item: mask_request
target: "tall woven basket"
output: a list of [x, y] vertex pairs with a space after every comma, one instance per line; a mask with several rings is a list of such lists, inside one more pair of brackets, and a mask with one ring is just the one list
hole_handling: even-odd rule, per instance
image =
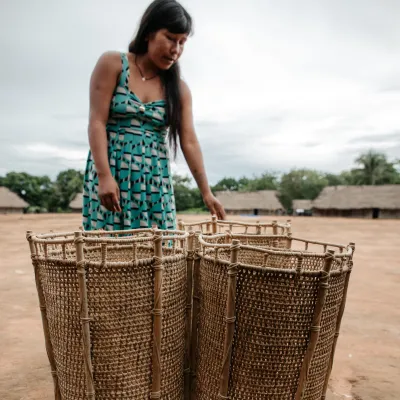
[[192, 398], [196, 400], [211, 399], [228, 399], [320, 400], [324, 398], [332, 365], [334, 351], [344, 308], [354, 249], [354, 245], [344, 246], [297, 239], [287, 236], [288, 248], [258, 247], [240, 243], [246, 240], [246, 235], [238, 235], [227, 243], [227, 235], [199, 235], [200, 250], [194, 264], [194, 286], [198, 299], [198, 306], [193, 308], [193, 322], [191, 368], [193, 377], [192, 386]]
[[201, 246], [199, 240], [200, 235], [207, 238], [207, 242], [218, 244], [230, 243], [236, 238], [240, 238], [243, 243], [260, 247], [286, 248], [291, 246], [291, 225], [290, 220], [283, 222], [274, 221], [261, 223], [258, 220], [256, 223], [226, 220], [218, 220], [215, 215], [209, 220], [205, 220], [193, 223], [187, 223], [182, 220], [178, 221], [179, 230], [189, 232], [188, 249], [188, 293], [192, 294], [190, 298], [192, 302], [188, 312], [191, 319], [189, 330], [190, 345], [190, 357], [187, 361], [186, 368], [186, 387], [189, 387], [191, 398], [195, 397], [194, 388], [195, 368], [198, 355], [196, 351], [197, 347], [198, 333], [198, 317], [200, 307], [199, 286], [199, 271]]
[[27, 234], [31, 252], [40, 304], [46, 347], [53, 375], [56, 400], [169, 399], [183, 399], [185, 395], [184, 373], [189, 355], [188, 339], [189, 329], [188, 299], [186, 270], [187, 262], [186, 233], [179, 231], [163, 231], [144, 229], [109, 233], [102, 231], [36, 235], [31, 232]]

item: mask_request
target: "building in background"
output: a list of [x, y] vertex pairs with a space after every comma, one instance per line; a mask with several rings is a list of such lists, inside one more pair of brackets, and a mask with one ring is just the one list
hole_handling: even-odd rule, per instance
[[293, 215], [304, 216], [311, 216], [312, 214], [312, 210], [313, 204], [312, 200], [300, 199], [302, 200], [293, 200], [292, 204], [293, 214]]
[[265, 190], [261, 191], [248, 192], [226, 191], [216, 192], [216, 197], [223, 205], [227, 214], [242, 215], [280, 215], [284, 214], [284, 208], [277, 197], [277, 191], [271, 190]]
[[82, 193], [78, 193], [69, 205], [69, 206], [73, 212], [82, 212], [83, 204], [83, 195]]
[[371, 218], [400, 218], [400, 185], [379, 185], [377, 186], [333, 186], [325, 187], [317, 198], [313, 203], [313, 216], [319, 216], [346, 217]]
[[30, 205], [27, 203], [16, 194], [11, 191], [5, 187], [0, 187], [0, 214], [9, 214], [14, 213], [12, 214], [18, 213], [22, 214], [26, 208]]

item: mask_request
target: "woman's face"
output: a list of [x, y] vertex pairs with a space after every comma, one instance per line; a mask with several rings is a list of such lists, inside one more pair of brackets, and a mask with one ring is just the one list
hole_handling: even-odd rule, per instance
[[186, 33], [180, 34], [171, 33], [166, 29], [162, 29], [150, 35], [148, 42], [148, 55], [151, 60], [159, 69], [166, 70], [170, 68], [181, 56], [188, 37]]

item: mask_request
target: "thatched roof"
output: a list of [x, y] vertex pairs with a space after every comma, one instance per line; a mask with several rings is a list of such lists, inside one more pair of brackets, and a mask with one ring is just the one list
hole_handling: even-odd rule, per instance
[[301, 200], [293, 200], [292, 204], [292, 208], [295, 210], [300, 210], [298, 209], [307, 210], [311, 210], [313, 206], [313, 204], [312, 200], [307, 200], [303, 199]]
[[16, 194], [9, 190], [8, 188], [4, 187], [0, 187], [0, 208], [7, 208], [22, 209], [28, 207], [29, 205]]
[[277, 198], [277, 191], [271, 190], [264, 190], [262, 191], [248, 192], [226, 191], [216, 192], [216, 197], [222, 204], [226, 210], [248, 210], [252, 209], [267, 210], [279, 210], [284, 208]]
[[82, 193], [78, 193], [75, 197], [71, 202], [69, 205], [70, 208], [74, 210], [81, 210], [83, 207], [83, 195]]
[[330, 186], [324, 188], [317, 199], [313, 203], [313, 207], [317, 209], [362, 209], [371, 208], [394, 209], [400, 209], [400, 184], [398, 185], [362, 186]]

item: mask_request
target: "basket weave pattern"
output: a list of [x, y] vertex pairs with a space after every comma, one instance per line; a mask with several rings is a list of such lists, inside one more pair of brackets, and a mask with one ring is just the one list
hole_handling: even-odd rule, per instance
[[[79, 284], [79, 275], [72, 238], [67, 234], [63, 244], [52, 243], [52, 239], [31, 237], [35, 250], [33, 258], [43, 296], [50, 341], [54, 360], [60, 399], [66, 400], [99, 399], [123, 399], [156, 398], [158, 394], [152, 387], [154, 378], [153, 367], [157, 358], [160, 365], [159, 383], [162, 388], [163, 398], [182, 400], [184, 391], [183, 366], [185, 352], [186, 290], [187, 285], [185, 235], [180, 236], [181, 245], [177, 246], [173, 236], [165, 238], [161, 257], [155, 256], [154, 235], [150, 232], [145, 236], [132, 232], [131, 237], [108, 239], [108, 243], [102, 243], [101, 235], [92, 234], [91, 239], [100, 242], [85, 242], [89, 238], [83, 238], [84, 272], [87, 297], [88, 318], [82, 318], [82, 295]], [[82, 326], [89, 324], [91, 373], [96, 396], [88, 389], [85, 371], [85, 358], [81, 343], [85, 341]], [[155, 310], [155, 271], [160, 264], [163, 274], [161, 283], [162, 310]], [[160, 336], [154, 330], [154, 317], [162, 317]], [[155, 351], [155, 335], [159, 336], [160, 348]]]
[[128, 399], [209, 400], [213, 399], [262, 400], [324, 400], [343, 314], [352, 264], [354, 244], [345, 246], [292, 237], [290, 223], [248, 224], [213, 220], [194, 224], [180, 223], [180, 231], [162, 231], [147, 229], [113, 232], [96, 231], [39, 235], [27, 234], [33, 262], [47, 350], [55, 387], [54, 400], [111, 400]]
[[[338, 333], [337, 329], [339, 313], [343, 300], [345, 287], [351, 268], [351, 251], [345, 251], [345, 246], [326, 244], [314, 242], [314, 247], [320, 247], [323, 252], [297, 251], [289, 249], [270, 248], [241, 245], [237, 255], [237, 265], [231, 262], [232, 250], [228, 244], [221, 245], [216, 235], [199, 235], [199, 241], [201, 245], [198, 282], [199, 302], [197, 328], [192, 335], [197, 335], [196, 364], [191, 366], [196, 374], [192, 389], [195, 400], [224, 398], [237, 399], [296, 399], [319, 400], [324, 398], [331, 360], [334, 340]], [[237, 267], [235, 288], [234, 319], [234, 332], [229, 348], [230, 356], [223, 344], [227, 335], [228, 291], [229, 269]], [[229, 356], [229, 380], [227, 393], [221, 393], [221, 367]], [[324, 253], [328, 248], [338, 250], [340, 254]], [[319, 326], [312, 327], [317, 313], [320, 319]], [[307, 248], [313, 244], [299, 240]], [[325, 294], [321, 296], [321, 287], [326, 287]], [[329, 272], [324, 271], [329, 260]], [[329, 279], [329, 289], [324, 279]], [[294, 243], [298, 248], [301, 243]]]
[[342, 258], [338, 260], [335, 259], [332, 265], [328, 291], [323, 310], [321, 324], [321, 330], [311, 364], [309, 375], [303, 399], [308, 400], [321, 399], [325, 393], [327, 381], [330, 371], [328, 371], [330, 361], [333, 349], [333, 345], [337, 331], [337, 326], [341, 304], [344, 299], [344, 292], [347, 280], [351, 271], [351, 262], [349, 258]]

